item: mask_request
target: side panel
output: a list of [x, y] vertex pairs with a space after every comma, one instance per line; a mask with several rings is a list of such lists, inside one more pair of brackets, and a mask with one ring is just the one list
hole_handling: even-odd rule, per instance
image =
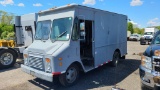
[[109, 46], [108, 42], [108, 38], [109, 32], [110, 26], [109, 28], [110, 24], [110, 14], [106, 14], [100, 11], [99, 11], [95, 13], [95, 66], [97, 66], [101, 64], [102, 64], [108, 60], [109, 60], [110, 53], [108, 53], [108, 44]]
[[[33, 13], [34, 14], [30, 14], [22, 15], [21, 18], [21, 22], [23, 31], [24, 45], [24, 46], [28, 46], [32, 43], [34, 39], [35, 29], [35, 23], [37, 20], [37, 14]], [[26, 30], [26, 26], [31, 26], [32, 30], [28, 31]]]
[[95, 13], [95, 65], [97, 66], [104, 63], [104, 62], [108, 62], [108, 61], [112, 60], [113, 54], [116, 49], [119, 49], [121, 54], [121, 56], [127, 53], [127, 20], [126, 16], [113, 13], [107, 12], [106, 12], [99, 11]]
[[23, 32], [21, 24], [21, 17], [20, 16], [16, 16], [15, 19], [15, 29], [16, 39], [16, 43], [19, 45], [25, 44], [23, 43], [24, 41], [23, 36]]

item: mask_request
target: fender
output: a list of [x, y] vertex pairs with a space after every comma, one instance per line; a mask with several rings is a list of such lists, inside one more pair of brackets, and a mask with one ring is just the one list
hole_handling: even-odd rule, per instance
[[15, 50], [14, 48], [4, 47], [0, 47], [0, 51], [8, 49], [13, 51], [14, 53], [15, 51], [16, 57], [19, 57], [19, 51]]

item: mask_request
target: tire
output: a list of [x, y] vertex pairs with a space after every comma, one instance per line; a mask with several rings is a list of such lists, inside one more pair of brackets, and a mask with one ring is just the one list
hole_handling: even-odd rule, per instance
[[[140, 40], [140, 45], [144, 45], [146, 44], [146, 42], [142, 37]], [[143, 43], [144, 43], [145, 44], [143, 44]]]
[[119, 59], [126, 59], [126, 56], [123, 56]]
[[120, 57], [120, 53], [117, 51], [115, 51], [113, 55], [112, 62], [111, 61], [111, 66], [116, 67], [117, 67]]
[[141, 84], [141, 90], [151, 90], [153, 89], [146, 87], [142, 82]]
[[5, 50], [0, 51], [0, 69], [4, 69], [12, 67], [15, 63], [16, 62], [16, 58], [17, 58], [15, 53], [11, 50], [7, 49], [3, 49]]
[[[66, 72], [67, 73], [62, 74], [59, 76], [59, 80], [60, 84], [64, 86], [65, 87], [72, 86], [73, 85], [78, 81], [79, 77], [79, 67], [75, 64], [73, 64], [70, 66], [69, 67]], [[71, 73], [71, 71], [72, 71], [72, 72]], [[69, 80], [69, 78], [70, 78], [70, 79]]]

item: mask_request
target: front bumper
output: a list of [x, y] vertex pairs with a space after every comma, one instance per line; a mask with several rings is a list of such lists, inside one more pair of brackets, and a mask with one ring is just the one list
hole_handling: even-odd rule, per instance
[[53, 75], [50, 73], [46, 73], [42, 71], [37, 70], [29, 67], [22, 64], [21, 67], [22, 71], [23, 71], [29, 74], [44, 80], [51, 82], [53, 82]]
[[142, 84], [143, 84], [149, 87], [154, 88], [154, 84], [155, 86], [153, 78], [154, 77], [151, 72], [151, 70], [149, 70], [142, 66], [140, 66], [139, 69], [140, 76]]
[[129, 38], [129, 40], [133, 41], [137, 41], [139, 39], [135, 38]]

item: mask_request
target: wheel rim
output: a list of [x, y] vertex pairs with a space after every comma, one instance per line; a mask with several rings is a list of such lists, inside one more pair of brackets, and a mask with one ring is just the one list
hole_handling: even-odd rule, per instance
[[13, 55], [10, 53], [5, 53], [1, 55], [0, 60], [1, 64], [6, 65], [10, 65], [13, 61]]
[[77, 72], [76, 68], [72, 67], [71, 68], [67, 70], [66, 75], [66, 79], [68, 83], [72, 83], [76, 80], [77, 76]]
[[118, 63], [119, 57], [119, 53], [117, 51], [114, 55], [114, 59], [116, 64]]

